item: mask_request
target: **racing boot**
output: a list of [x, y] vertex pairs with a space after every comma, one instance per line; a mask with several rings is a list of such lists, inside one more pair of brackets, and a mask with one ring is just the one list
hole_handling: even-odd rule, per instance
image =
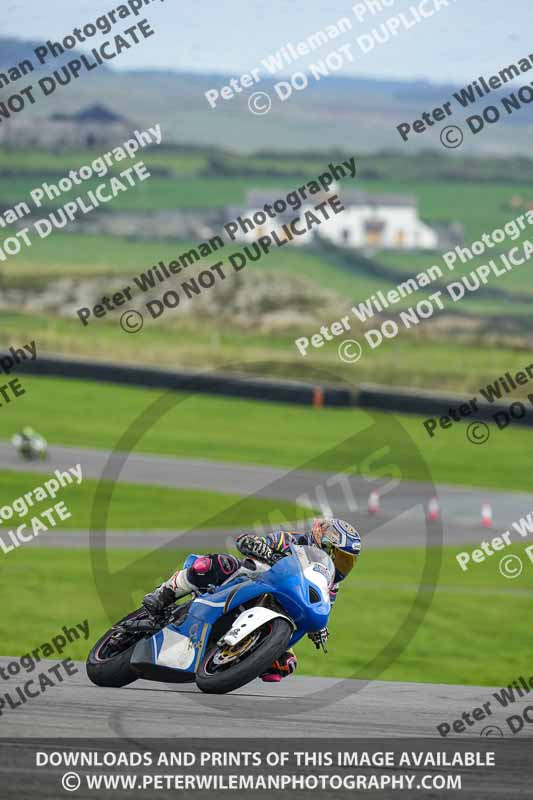
[[154, 590], [144, 596], [142, 603], [151, 616], [156, 617], [167, 607], [173, 603], [179, 598], [185, 596], [197, 588], [188, 580], [186, 568], [178, 571], [169, 579]]
[[291, 649], [282, 655], [278, 660], [274, 661], [270, 668], [259, 677], [265, 682], [279, 682], [285, 677], [295, 672], [297, 665], [297, 659], [295, 654]]

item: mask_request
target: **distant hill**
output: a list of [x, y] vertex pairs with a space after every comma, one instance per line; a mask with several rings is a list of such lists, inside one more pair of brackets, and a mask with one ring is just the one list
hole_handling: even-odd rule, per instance
[[[393, 149], [405, 154], [428, 148], [443, 150], [439, 137], [441, 124], [403, 144], [395, 128], [402, 122], [412, 122], [424, 112], [440, 106], [460, 87], [434, 84], [424, 81], [402, 81], [332, 76], [316, 82], [311, 78], [307, 89], [293, 94], [286, 102], [280, 101], [273, 84], [286, 78], [270, 76], [232, 99], [223, 101], [213, 110], [208, 104], [204, 94], [210, 89], [220, 89], [232, 76], [228, 74], [202, 74], [155, 70], [124, 71], [102, 66], [59, 90], [42, 102], [23, 112], [38, 115], [57, 113], [71, 114], [93, 104], [109, 106], [117, 113], [149, 126], [161, 123], [166, 141], [216, 146], [242, 152], [262, 150], [325, 150], [336, 148], [355, 153], [372, 152], [381, 149]], [[463, 122], [470, 113], [478, 113], [498, 97], [495, 92], [478, 103], [472, 111], [458, 110], [449, 121], [465, 128], [465, 142], [457, 154], [474, 153], [478, 155], [489, 153], [497, 155], [529, 154], [533, 128], [533, 106], [526, 107], [473, 137]], [[0, 37], [0, 70], [32, 55], [36, 43]], [[264, 116], [256, 116], [248, 110], [248, 98], [253, 91], [267, 92], [272, 99], [272, 111]], [[41, 68], [48, 72], [81, 53], [75, 50]], [[1, 91], [2, 100], [8, 88]]]
[[[0, 71], [4, 71], [28, 58], [34, 66], [36, 71], [47, 71], [54, 69], [83, 54], [83, 50], [79, 49], [68, 50], [62, 55], [46, 64], [40, 64], [34, 53], [35, 49], [43, 44], [43, 41], [22, 40], [15, 38], [0, 37]], [[110, 71], [104, 64], [100, 69]]]

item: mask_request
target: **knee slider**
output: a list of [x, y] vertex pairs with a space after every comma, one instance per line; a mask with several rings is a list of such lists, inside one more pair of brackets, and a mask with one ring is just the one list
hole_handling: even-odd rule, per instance
[[212, 554], [198, 557], [189, 568], [187, 572], [187, 576], [190, 582], [201, 589], [206, 589], [210, 584], [219, 585], [239, 569], [240, 564], [239, 560], [230, 554], [221, 553], [223, 554]]
[[212, 560], [210, 556], [201, 556], [195, 560], [191, 566], [188, 571], [190, 576], [204, 576], [209, 573], [212, 568]]

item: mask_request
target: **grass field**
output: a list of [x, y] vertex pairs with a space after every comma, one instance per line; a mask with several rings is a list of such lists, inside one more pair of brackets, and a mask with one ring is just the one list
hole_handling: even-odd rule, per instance
[[46, 239], [34, 241], [32, 247], [22, 250], [19, 255], [8, 260], [1, 267], [6, 278], [25, 279], [25, 283], [32, 283], [38, 280], [60, 277], [92, 277], [102, 275], [122, 275], [130, 277], [149, 268], [161, 260], [171, 260], [191, 247], [192, 243], [149, 241], [135, 241], [118, 237], [77, 234], [63, 234], [57, 231]]
[[[177, 490], [155, 486], [126, 483], [117, 483], [113, 491], [107, 529], [149, 530], [158, 529], [183, 530], [210, 527], [232, 528], [252, 526], [256, 523], [288, 519], [303, 519], [313, 512], [290, 502], [277, 501], [197, 490]], [[11, 527], [28, 522], [31, 517], [38, 514], [63, 500], [72, 516], [68, 520], [58, 522], [55, 527], [65, 529], [88, 529], [98, 481], [84, 478], [81, 484], [74, 483], [60, 490], [55, 500], [44, 500], [29, 509], [28, 514], [19, 519], [16, 512], [10, 523], [3, 522], [0, 535]], [[11, 503], [42, 484], [52, 476], [1, 470], [0, 475], [0, 506]], [[106, 482], [102, 482], [102, 489], [110, 485]]]
[[[264, 178], [259, 181], [255, 179], [206, 177], [185, 175], [169, 178], [152, 175], [140, 184], [137, 179], [134, 187], [119, 192], [108, 206], [114, 210], [154, 210], [176, 208], [216, 208], [232, 204], [239, 204], [243, 202], [246, 190], [258, 186], [263, 189], [281, 190], [287, 192], [294, 188], [293, 182]], [[3, 179], [0, 183], [0, 204], [10, 206], [21, 201], [31, 202], [30, 192], [44, 182], [53, 183], [53, 178], [37, 174], [30, 177], [25, 176], [12, 179]], [[77, 186], [54, 199], [47, 200], [46, 205], [54, 209], [79, 196], [83, 197], [102, 183], [109, 183], [109, 175], [104, 178], [84, 181], [82, 186]], [[120, 162], [117, 174], [142, 160], [141, 156], [138, 160]], [[128, 186], [126, 177], [123, 185]]]
[[[58, 153], [53, 153], [41, 150], [14, 150], [10, 151], [0, 148], [0, 169], [19, 170], [23, 173], [32, 173], [32, 179], [40, 174], [49, 174], [54, 173], [58, 178], [68, 174], [71, 169], [78, 170], [81, 165], [91, 165], [94, 160], [100, 157], [101, 153], [93, 151], [66, 151]], [[207, 160], [206, 156], [199, 153], [192, 153], [169, 152], [155, 147], [151, 150], [138, 151], [138, 158], [143, 160], [147, 167], [158, 167], [173, 171], [176, 174], [194, 174], [206, 166]], [[129, 159], [115, 163], [112, 170], [114, 175], [132, 163]]]
[[[463, 264], [459, 259], [455, 262], [453, 271], [449, 271], [439, 254], [434, 255], [390, 253], [380, 252], [377, 257], [379, 262], [396, 270], [403, 275], [407, 273], [415, 275], [434, 263], [442, 268], [444, 275], [440, 282], [446, 283], [459, 280], [461, 276], [468, 275], [476, 269], [494, 259], [499, 269], [504, 269], [499, 257], [517, 246], [519, 259], [523, 257], [523, 243], [533, 238], [532, 231], [527, 229], [516, 241], [506, 240], [504, 246], [487, 249], [486, 254]], [[508, 313], [517, 314], [527, 309], [531, 312], [531, 303], [533, 299], [533, 289], [530, 278], [530, 261], [515, 267], [500, 278], [490, 274], [487, 286], [498, 292], [510, 292], [522, 295], [525, 302], [521, 305], [515, 298], [512, 303], [508, 302]], [[483, 287], [477, 293], [469, 294], [460, 302], [458, 309], [475, 313], [483, 313], [487, 307], [497, 305], [502, 311], [505, 303], [503, 293], [501, 299], [488, 299], [483, 296]]]
[[[60, 277], [84, 277], [124, 275], [125, 280], [147, 269], [162, 260], [168, 262], [194, 247], [198, 243], [179, 241], [172, 242], [155, 240], [137, 241], [117, 237], [76, 234], [65, 234], [57, 231], [45, 240], [36, 240], [32, 246], [21, 251], [19, 255], [7, 260], [0, 268], [9, 283], [34, 283], [36, 279]], [[312, 280], [322, 287], [336, 290], [347, 298], [365, 297], [380, 289], [389, 288], [387, 281], [370, 276], [347, 272], [329, 263], [327, 258], [312, 251], [293, 248], [289, 250], [283, 248], [257, 264], [250, 265], [249, 269], [268, 269], [288, 275], [298, 275]], [[238, 244], [226, 244], [225, 251], [220, 251], [220, 258], [226, 257], [243, 246]], [[219, 256], [212, 256], [198, 262], [194, 267], [208, 266], [216, 262]]]
[[[523, 626], [531, 608], [531, 563], [521, 577], [511, 582], [505, 580], [490, 559], [463, 574], [455, 561], [455, 550], [444, 549], [442, 570], [428, 615], [401, 637], [398, 650], [379, 656], [406, 619], [422, 580], [424, 550], [372, 550], [363, 554], [353, 574], [342, 586], [331, 617], [329, 655], [318, 653], [306, 638], [297, 647], [301, 674], [495, 686], [504, 685], [521, 673], [531, 657]], [[99, 573], [95, 579], [88, 552], [22, 549], [2, 561], [0, 597], [18, 623], [0, 622], [3, 655], [21, 655], [51, 638], [65, 625], [72, 626], [88, 618], [90, 626], [89, 642], [75, 642], [61, 657], [84, 659], [91, 645], [112, 622], [139, 605], [143, 594], [171, 573], [180, 564], [187, 553], [177, 551], [171, 554], [161, 551], [151, 557], [149, 570], [143, 552], [109, 552], [111, 576]], [[430, 586], [423, 585], [419, 613], [430, 596]], [[104, 611], [102, 597], [111, 616]]]
[[[465, 424], [457, 424], [429, 440], [420, 417], [412, 415], [396, 416], [353, 409], [324, 409], [197, 395], [186, 398], [176, 392], [176, 405], [141, 437], [137, 450], [168, 455], [291, 467], [302, 467], [312, 462], [314, 468], [324, 470], [348, 470], [359, 475], [365, 454], [353, 452], [353, 436], [374, 425], [375, 452], [384, 446], [389, 448], [385, 462], [400, 464], [403, 479], [426, 479], [428, 468], [435, 482], [530, 491], [530, 450], [533, 432], [526, 428], [493, 429], [491, 438], [482, 448], [471, 444], [465, 436]], [[25, 424], [34, 424], [51, 444], [114, 448], [125, 430], [161, 393], [157, 391], [109, 384], [27, 377], [23, 379], [27, 394], [8, 407], [0, 417], [0, 436], [5, 439]], [[394, 418], [401, 423], [395, 427]]]
[[[6, 286], [28, 286], [43, 285], [50, 280], [65, 277], [78, 278], [106, 276], [124, 276], [125, 282], [160, 261], [169, 262], [199, 243], [182, 241], [136, 240], [126, 238], [55, 231], [48, 238], [41, 240], [34, 236], [33, 243], [2, 263], [1, 270]], [[300, 276], [325, 289], [332, 289], [349, 302], [361, 302], [379, 290], [386, 293], [405, 280], [405, 275], [415, 275], [437, 263], [445, 272], [438, 284], [442, 286], [468, 274], [491, 258], [497, 259], [499, 251], [492, 252], [487, 257], [475, 259], [466, 264], [457, 263], [454, 272], [448, 272], [442, 261], [440, 253], [410, 254], [379, 252], [375, 257], [376, 262], [398, 272], [398, 277], [375, 274], [355, 262], [351, 268], [341, 266], [326, 253], [293, 248], [273, 251], [259, 262], [248, 264], [247, 270], [266, 270], [275, 277], [276, 273]], [[446, 310], [482, 316], [498, 314], [525, 318], [530, 315], [533, 296], [529, 281], [529, 272], [527, 263], [499, 277], [489, 276], [488, 287], [497, 294], [488, 298], [484, 287], [473, 293], [468, 293], [458, 305], [444, 295]], [[402, 299], [391, 308], [395, 313], [429, 296], [439, 287], [436, 283]], [[242, 245], [227, 245], [220, 255], [223, 259]], [[196, 269], [210, 266], [215, 260], [213, 256], [195, 264]], [[523, 302], [507, 299], [505, 291], [523, 295]], [[518, 241], [509, 244], [506, 250], [519, 245]], [[528, 238], [525, 232], [522, 241]]]
[[[329, 161], [342, 160], [342, 156], [326, 153], [309, 158], [247, 160], [226, 157], [224, 161], [234, 168], [263, 170], [260, 175], [204, 175], [207, 164], [205, 153], [173, 153], [155, 150], [138, 154], [147, 164], [173, 170], [173, 177], [164, 178], [154, 175], [150, 180], [115, 198], [112, 208], [119, 209], [215, 207], [242, 203], [246, 191], [255, 188], [289, 191], [305, 181], [302, 175], [312, 178], [325, 170]], [[484, 232], [496, 227], [511, 216], [507, 204], [512, 196], [528, 194], [521, 182], [502, 183], [501, 179], [487, 180], [492, 162], [487, 158], [487, 171], [482, 180], [475, 181], [475, 169], [470, 180], [450, 180], [445, 177], [450, 161], [442, 158], [442, 179], [436, 169], [436, 157], [414, 159], [382, 156], [378, 158], [370, 157], [356, 159], [359, 174], [354, 181], [347, 181], [344, 186], [374, 193], [405, 193], [408, 182], [410, 193], [418, 196], [420, 216], [430, 221], [456, 220], [464, 224], [466, 239], [476, 239]], [[55, 155], [43, 153], [9, 153], [0, 150], [0, 168], [33, 170], [33, 175], [2, 179], [0, 187], [0, 203], [14, 203], [26, 198], [32, 188], [47, 178], [43, 171], [57, 171], [59, 177], [70, 169], [92, 161], [99, 153], [78, 153]], [[463, 174], [468, 175], [475, 160], [463, 164]], [[117, 171], [134, 163], [129, 160], [117, 164]], [[93, 188], [100, 181], [84, 183], [84, 188]], [[269, 177], [269, 170], [280, 172], [279, 176]], [[524, 164], [521, 171], [531, 170], [531, 165]], [[413, 164], [413, 169], [406, 169], [405, 161]], [[500, 176], [506, 172], [500, 164], [498, 171]], [[520, 170], [515, 168], [510, 174], [520, 175]], [[369, 180], [370, 170], [376, 176]]]
[[[341, 181], [341, 189], [356, 189], [373, 193], [405, 193], [407, 188], [417, 198], [420, 217], [430, 222], [457, 221], [464, 227], [466, 245], [520, 213], [510, 209], [509, 202], [513, 196], [529, 197], [522, 179], [532, 171], [532, 163], [524, 159], [456, 159], [422, 153], [417, 159], [399, 157], [393, 154], [378, 154], [357, 159], [358, 173], [355, 180]], [[116, 197], [108, 210], [152, 210], [175, 208], [219, 208], [232, 204], [242, 205], [247, 191], [253, 189], [274, 190], [285, 193], [325, 170], [330, 161], [343, 161], [340, 153], [264, 156], [247, 159], [220, 153], [166, 151], [155, 149], [142, 155], [148, 165], [169, 171], [167, 178], [154, 174], [151, 179]], [[170, 260], [193, 244], [184, 242], [136, 241], [106, 236], [71, 234], [56, 231], [46, 240], [35, 240], [32, 246], [0, 265], [7, 284], [42, 284], [51, 278], [69, 275], [74, 277], [118, 274], [130, 276], [162, 260]], [[397, 281], [359, 268], [342, 269], [324, 255], [284, 249], [248, 269], [267, 269], [285, 274], [304, 275], [323, 287], [332, 288], [351, 301], [361, 301], [378, 290], [387, 291], [395, 288]], [[23, 170], [25, 174], [5, 176], [0, 183], [0, 203], [9, 205], [28, 197], [30, 190], [44, 180], [50, 181], [82, 163], [89, 163], [99, 154], [87, 152], [61, 154], [9, 152], [0, 149], [0, 169]], [[499, 293], [489, 298], [484, 291], [466, 296], [459, 306], [449, 302], [451, 310], [481, 316], [501, 316], [519, 318], [522, 325], [529, 324], [531, 293], [527, 265], [496, 279], [491, 277], [490, 288]], [[426, 254], [378, 253], [375, 260], [401, 272], [414, 273], [440, 262], [440, 253]], [[457, 265], [455, 272], [445, 276], [445, 280], [453, 280], [482, 263], [483, 258], [466, 265]], [[52, 203], [58, 206], [79, 193], [78, 186]], [[503, 290], [523, 294], [523, 303], [506, 299]], [[412, 304], [407, 298], [393, 308], [397, 311]], [[421, 289], [415, 299], [424, 299], [433, 291]], [[99, 180], [83, 184], [84, 191], [95, 187]], [[128, 161], [115, 165], [119, 170]]]
[[[122, 363], [138, 363], [175, 369], [183, 368], [222, 369], [238, 368], [241, 372], [279, 376], [289, 379], [313, 380], [313, 368], [325, 371], [314, 379], [328, 382], [345, 381], [353, 385], [370, 383], [476, 394], [482, 386], [508, 371], [519, 370], [532, 361], [527, 343], [490, 347], [474, 338], [472, 342], [457, 340], [420, 339], [403, 329], [394, 341], [387, 340], [376, 350], [369, 352], [355, 365], [344, 364], [338, 357], [339, 338], [315, 350], [310, 347], [306, 359], [300, 356], [294, 344], [295, 339], [303, 335], [309, 337], [316, 332], [314, 328], [294, 329], [294, 334], [236, 327], [230, 318], [225, 318], [222, 326], [218, 320], [205, 318], [198, 321], [176, 316], [163, 325], [147, 320], [141, 333], [130, 337], [119, 327], [119, 314], [95, 321], [86, 329], [77, 320], [29, 313], [1, 312], [0, 347], [19, 346], [30, 337], [37, 342], [38, 353], [45, 352], [89, 357]], [[350, 336], [363, 341], [360, 327], [354, 317]], [[526, 384], [515, 395], [525, 397], [531, 390]], [[334, 315], [323, 321], [332, 322]]]
[[[115, 210], [182, 208], [212, 208], [243, 204], [247, 190], [258, 189], [278, 191], [283, 194], [297, 188], [299, 182], [289, 178], [217, 177], [183, 175], [175, 178], [162, 178], [153, 174], [149, 179], [114, 198], [110, 206]], [[420, 215], [429, 222], [458, 221], [464, 226], [466, 240], [473, 240], [501, 225], [514, 215], [508, 208], [510, 197], [521, 194], [522, 186], [515, 184], [484, 184], [433, 182], [409, 182], [409, 192], [417, 196]], [[34, 176], [3, 179], [0, 184], [0, 204], [11, 205], [29, 199], [30, 191], [44, 181], [53, 182], [51, 178], [38, 174]], [[389, 180], [369, 181], [357, 180], [343, 183], [344, 188], [379, 193], [405, 193], [407, 182]], [[51, 207], [57, 207], [80, 195], [79, 186], [53, 200], [48, 201]], [[84, 182], [82, 194], [104, 182], [104, 178]], [[127, 168], [134, 162], [122, 162]]]

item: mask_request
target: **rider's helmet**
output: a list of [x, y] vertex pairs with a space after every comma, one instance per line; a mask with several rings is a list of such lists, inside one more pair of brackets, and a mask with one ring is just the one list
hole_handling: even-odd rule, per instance
[[35, 435], [35, 431], [29, 426], [25, 426], [22, 430], [22, 436], [27, 439], [31, 439]]
[[317, 545], [330, 555], [337, 570], [344, 577], [349, 573], [356, 563], [361, 547], [361, 539], [355, 528], [349, 523], [340, 519], [334, 518], [324, 519], [318, 518], [313, 520], [312, 531], [313, 538]]

